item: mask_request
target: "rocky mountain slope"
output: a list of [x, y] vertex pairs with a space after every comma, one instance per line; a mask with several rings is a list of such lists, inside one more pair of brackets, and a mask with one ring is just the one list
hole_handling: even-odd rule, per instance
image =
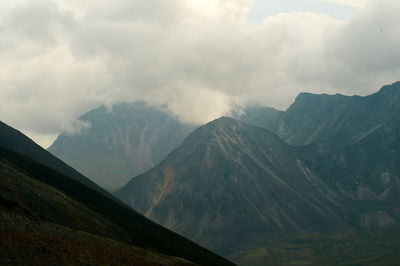
[[[230, 118], [221, 118], [195, 130], [178, 149], [173, 152], [159, 165], [147, 173], [136, 177], [116, 194], [120, 198], [153, 220], [225, 255], [235, 250], [254, 245], [259, 245], [269, 237], [284, 239], [299, 234], [309, 234], [313, 232], [330, 232], [347, 229], [344, 221], [332, 211], [330, 206], [341, 205], [340, 199], [333, 194], [327, 197], [324, 185], [316, 178], [307, 174], [294, 149], [283, 142], [275, 135], [263, 129], [241, 123]], [[335, 221], [335, 226], [329, 227], [329, 221]]]
[[[112, 264], [163, 265], [189, 265], [193, 263], [207, 265], [231, 265], [231, 263], [186, 239], [152, 222], [127, 206], [115, 200], [105, 192], [101, 193], [91, 188], [67, 175], [37, 161], [28, 156], [22, 155], [0, 145], [0, 250], [0, 264], [5, 264], [60, 263], [103, 263], [108, 260]], [[15, 132], [17, 136], [10, 135], [7, 142], [9, 147], [18, 147], [18, 150], [27, 150], [31, 142]], [[13, 140], [22, 140], [14, 143]]]
[[126, 184], [132, 177], [149, 169], [168, 155], [172, 150], [178, 146], [195, 126], [180, 123], [175, 117], [162, 110], [151, 107], [141, 101], [134, 103], [123, 103], [115, 104], [110, 111], [104, 106], [86, 113], [79, 119], [89, 124], [89, 127], [75, 134], [61, 133], [57, 139], [48, 149], [51, 153], [60, 158], [107, 190], [114, 190]]
[[[269, 251], [277, 248], [281, 254], [291, 254], [291, 247], [299, 250], [299, 254], [294, 256], [317, 264], [331, 257], [323, 252], [319, 244], [341, 249], [339, 242], [351, 246], [348, 235], [355, 230], [362, 230], [354, 233], [355, 239], [370, 249], [375, 249], [378, 255], [384, 257], [385, 251], [370, 232], [391, 232], [396, 235], [400, 229], [400, 134], [399, 83], [382, 88], [378, 93], [366, 97], [324, 96], [306, 96], [306, 103], [311, 97], [311, 103], [304, 104], [294, 112], [303, 100], [301, 95], [287, 112], [278, 114], [279, 124], [277, 132], [297, 146], [288, 145], [276, 135], [262, 128], [251, 126], [229, 118], [221, 118], [195, 130], [186, 140], [163, 161], [151, 170], [134, 178], [115, 194], [120, 198], [153, 220], [211, 249], [242, 263], [250, 261], [255, 264], [273, 260]], [[362, 255], [355, 252], [347, 257], [342, 257], [340, 263], [355, 261]], [[313, 249], [305, 251], [308, 241], [316, 241]], [[373, 261], [372, 257], [365, 256], [366, 261]], [[400, 243], [394, 240], [392, 249]], [[327, 121], [317, 116], [328, 116]], [[385, 243], [387, 235], [379, 240]], [[309, 120], [304, 113], [309, 113]]]
[[370, 134], [374, 131], [389, 123], [397, 123], [400, 111], [400, 81], [393, 84], [385, 86], [376, 93], [363, 97], [359, 96], [329, 95], [318, 95], [307, 93], [303, 93], [299, 94], [294, 103], [279, 117], [275, 128], [269, 127], [290, 145], [302, 145], [319, 142], [323, 142], [336, 147], [342, 147], [359, 141]]
[[[279, 137], [261, 128], [250, 126], [229, 118], [221, 118], [195, 130], [186, 140], [161, 163], [149, 171], [134, 178], [115, 195], [123, 200], [151, 219], [225, 256], [232, 258], [240, 252], [276, 246], [272, 243], [286, 243], [295, 239], [339, 235], [355, 230], [398, 230], [400, 222], [399, 208], [400, 180], [395, 168], [381, 170], [371, 163], [370, 168], [365, 168], [360, 165], [368, 148], [361, 143], [363, 150], [359, 150], [355, 147], [334, 151], [319, 145], [292, 147], [281, 141]], [[365, 175], [370, 169], [375, 169], [375, 173]], [[397, 158], [393, 158], [387, 165], [390, 166]], [[353, 159], [359, 160], [356, 164]]]

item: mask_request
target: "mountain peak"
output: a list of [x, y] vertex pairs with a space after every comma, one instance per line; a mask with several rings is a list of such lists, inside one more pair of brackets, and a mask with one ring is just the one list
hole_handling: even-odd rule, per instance
[[351, 98], [351, 97], [337, 93], [338, 94], [325, 94], [327, 93], [321, 94], [316, 94], [305, 92], [301, 92], [303, 93], [299, 93], [295, 100], [295, 102], [288, 108], [293, 108], [294, 106], [301, 105], [318, 105], [322, 104], [322, 105], [330, 103], [335, 103], [339, 101], [342, 101], [347, 98]]
[[[325, 198], [318, 190], [314, 189], [313, 184], [302, 167], [296, 150], [285, 143], [276, 135], [262, 128], [242, 123], [229, 117], [221, 117], [193, 131], [186, 140], [163, 161], [149, 171], [132, 179], [126, 186], [116, 192], [117, 196], [148, 217], [189, 238], [203, 243], [207, 243], [207, 247], [223, 255], [228, 255], [240, 246], [244, 235], [249, 235], [250, 242], [254, 243], [275, 237], [295, 235], [300, 232], [315, 231], [325, 231], [324, 224], [334, 219], [336, 226], [342, 228], [343, 224], [337, 216], [315, 206], [323, 206]], [[224, 239], [219, 238], [220, 232], [224, 232]], [[311, 229], [310, 223], [318, 224]], [[304, 195], [298, 191], [306, 191]]]
[[239, 121], [232, 118], [223, 116], [208, 123], [200, 127], [195, 130], [189, 135], [187, 139], [191, 140], [200, 139], [209, 139], [224, 135], [227, 136], [232, 136], [236, 134], [240, 131], [244, 130], [251, 125], [244, 124]]
[[216, 127], [231, 128], [239, 126], [243, 126], [243, 124], [241, 122], [230, 117], [224, 116], [221, 117], [210, 122], [205, 125], [205, 127], [209, 127], [211, 126]]
[[248, 143], [262, 139], [268, 143], [278, 143], [282, 144], [283, 142], [277, 135], [267, 130], [267, 129], [243, 123], [233, 118], [223, 116], [223, 117], [214, 120], [194, 130], [185, 140], [183, 144], [189, 145], [203, 143], [203, 145], [209, 145], [208, 143], [216, 141], [220, 145], [230, 143], [229, 146], [233, 143], [244, 145], [244, 142]]

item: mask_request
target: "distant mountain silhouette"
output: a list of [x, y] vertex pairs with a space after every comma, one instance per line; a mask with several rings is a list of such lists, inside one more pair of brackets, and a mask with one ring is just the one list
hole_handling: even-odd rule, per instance
[[112, 111], [103, 106], [87, 113], [78, 119], [90, 123], [89, 129], [74, 134], [61, 133], [57, 139], [47, 150], [53, 154], [65, 161], [105, 189], [114, 190], [123, 186], [134, 176], [147, 170], [166, 157], [172, 150], [178, 146], [194, 127], [193, 125], [180, 123], [175, 117], [162, 110], [156, 109], [142, 102], [134, 103], [121, 103], [113, 105]]

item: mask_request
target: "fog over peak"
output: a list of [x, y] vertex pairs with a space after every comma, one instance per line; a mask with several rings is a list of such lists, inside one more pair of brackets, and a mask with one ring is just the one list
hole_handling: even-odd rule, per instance
[[[118, 0], [114, 1], [64, 0], [41, 0], [29, 1], [20, 0], [0, 3], [0, 102], [1, 120], [24, 131], [45, 147], [62, 129], [72, 132], [82, 126], [75, 120], [83, 113], [102, 104], [111, 104], [115, 102], [144, 100], [154, 105], [166, 105], [170, 111], [186, 122], [203, 123], [229, 113], [232, 108], [245, 105], [250, 102], [285, 109], [301, 91], [319, 93], [368, 94], [376, 91], [380, 86], [400, 80], [400, 38], [400, 2], [392, 0], [360, 1], [355, 0], [346, 3], [358, 7], [348, 19], [338, 20], [326, 14], [306, 11], [279, 13], [256, 22], [246, 17], [254, 2], [250, 0], [170, 0]], [[324, 1], [341, 4], [345, 1]]]

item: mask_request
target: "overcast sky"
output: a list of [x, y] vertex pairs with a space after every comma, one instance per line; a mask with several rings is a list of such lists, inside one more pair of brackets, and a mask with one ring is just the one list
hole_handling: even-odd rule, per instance
[[400, 0], [279, 0], [28, 0], [1, 0], [0, 5], [0, 120], [22, 131], [46, 148], [61, 130], [76, 131], [82, 126], [76, 118], [87, 111], [104, 103], [109, 105], [118, 101], [144, 100], [156, 105], [167, 104], [170, 111], [184, 121], [202, 123], [230, 112], [231, 108], [252, 103], [286, 109], [300, 91], [365, 95], [376, 91], [383, 85], [400, 80]]

